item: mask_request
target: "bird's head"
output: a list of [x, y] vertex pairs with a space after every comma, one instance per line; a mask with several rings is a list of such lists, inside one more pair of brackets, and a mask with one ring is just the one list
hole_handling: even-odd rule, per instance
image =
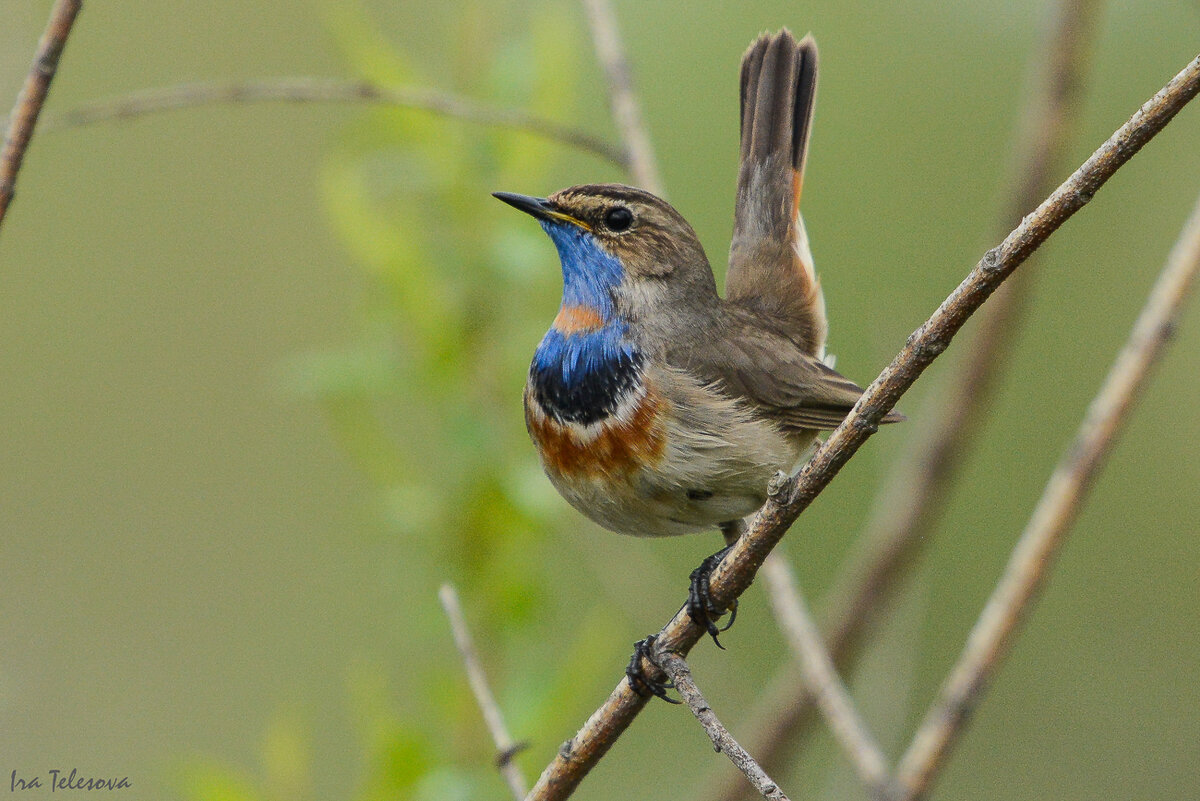
[[706, 308], [715, 304], [717, 295], [711, 268], [694, 230], [670, 204], [648, 192], [618, 184], [574, 186], [542, 198], [499, 192], [495, 197], [535, 217], [554, 242], [560, 255], [564, 281], [562, 318], [569, 309], [575, 320], [641, 322], [691, 308]]

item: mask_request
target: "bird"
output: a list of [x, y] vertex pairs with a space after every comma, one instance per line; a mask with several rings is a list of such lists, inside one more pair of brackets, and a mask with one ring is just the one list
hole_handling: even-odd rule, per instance
[[[548, 479], [570, 505], [605, 529], [636, 536], [662, 537], [720, 528], [728, 545], [736, 540], [743, 520], [766, 502], [768, 482], [780, 471], [792, 471], [821, 431], [837, 427], [864, 391], [826, 363], [826, 307], [799, 207], [817, 84], [817, 48], [811, 34], [798, 41], [786, 28], [757, 38], [742, 57], [740, 81], [740, 154], [734, 217], [724, 299], [718, 292], [712, 267], [694, 229], [671, 204], [643, 189], [612, 183], [572, 186], [542, 198], [497, 191], [493, 196], [537, 219], [556, 247], [564, 279], [560, 309], [533, 356], [523, 396], [526, 425]], [[688, 613], [716, 639], [715, 617], [724, 613], [704, 597], [707, 575], [727, 547], [693, 572]], [[882, 422], [897, 422], [904, 417], [893, 411]]]

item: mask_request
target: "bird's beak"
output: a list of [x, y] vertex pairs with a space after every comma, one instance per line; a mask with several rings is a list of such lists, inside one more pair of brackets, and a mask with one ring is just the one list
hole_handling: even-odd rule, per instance
[[494, 197], [540, 220], [566, 222], [590, 231], [591, 227], [586, 223], [557, 209], [555, 205], [548, 199], [505, 192], [494, 192]]

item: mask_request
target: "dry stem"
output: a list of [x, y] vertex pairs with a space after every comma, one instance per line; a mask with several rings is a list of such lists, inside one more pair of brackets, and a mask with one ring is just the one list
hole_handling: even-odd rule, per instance
[[1003, 575], [970, 634], [965, 647], [899, 765], [897, 782], [901, 790], [897, 801], [908, 801], [923, 797], [1007, 650], [1026, 610], [1041, 587], [1094, 478], [1105, 459], [1153, 365], [1170, 339], [1177, 314], [1200, 267], [1200, 198], [1128, 338], [1072, 442], [1066, 449], [1014, 550]]
[[774, 551], [765, 561], [761, 569], [769, 587], [767, 593], [776, 617], [793, 651], [803, 668], [804, 683], [811, 691], [837, 741], [850, 758], [861, 780], [875, 798], [882, 797], [890, 785], [890, 772], [886, 757], [860, 716], [838, 674], [836, 668], [801, 592], [795, 575], [785, 559]]
[[738, 743], [721, 723], [692, 679], [689, 666], [682, 656], [676, 653], [658, 652], [656, 656], [658, 664], [671, 680], [685, 702], [705, 730], [717, 751], [725, 754], [762, 796], [770, 801], [790, 801], [784, 793], [749, 754]]
[[[794, 479], [776, 487], [746, 535], [738, 541], [712, 575], [710, 590], [715, 603], [726, 607], [748, 587], [765, 558], [795, 520], [878, 427], [879, 421], [935, 358], [947, 348], [954, 335], [987, 298], [1031, 253], [1079, 209], [1086, 205], [1105, 182], [1172, 119], [1177, 112], [1200, 91], [1200, 60], [1198, 56], [1140, 109], [1067, 180], [996, 247], [988, 252], [931, 317], [911, 335], [903, 349], [865, 392], [851, 412]], [[624, 678], [606, 701], [589, 719], [573, 739], [564, 744], [528, 796], [529, 801], [566, 798], [641, 709], [646, 700], [632, 692]], [[658, 634], [663, 649], [686, 654], [704, 633], [681, 611]]]
[[625, 147], [627, 167], [635, 184], [652, 193], [661, 196], [664, 191], [658, 173], [654, 152], [632, 81], [631, 70], [622, 44], [613, 10], [608, 0], [583, 0], [598, 59], [603, 69], [608, 87], [613, 117]]
[[58, 66], [59, 60], [83, 0], [58, 0], [53, 7], [47, 26], [39, 42], [32, 66], [9, 118], [3, 149], [0, 153], [0, 225], [2, 225], [15, 191], [15, 183], [36, 124]]
[[281, 102], [370, 102], [423, 111], [443, 116], [525, 132], [597, 155], [625, 169], [630, 169], [624, 150], [583, 131], [514, 109], [490, 106], [461, 96], [429, 89], [383, 86], [368, 82], [316, 77], [284, 77], [225, 83], [195, 83], [147, 90], [78, 107], [51, 120], [52, 127], [75, 127], [104, 121], [129, 119], [157, 112], [220, 103]]
[[525, 746], [512, 740], [499, 708], [491, 692], [467, 626], [455, 588], [447, 582], [439, 590], [439, 599], [449, 620], [456, 645], [463, 660], [470, 686], [497, 749], [497, 766], [517, 801], [525, 798], [527, 782], [512, 757]]

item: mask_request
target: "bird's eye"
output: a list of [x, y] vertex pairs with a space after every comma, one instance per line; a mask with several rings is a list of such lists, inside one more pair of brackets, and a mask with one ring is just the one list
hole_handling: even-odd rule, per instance
[[633, 224], [633, 213], [627, 208], [622, 206], [618, 206], [611, 209], [605, 214], [604, 221], [605, 226], [610, 230], [617, 233], [627, 230]]

